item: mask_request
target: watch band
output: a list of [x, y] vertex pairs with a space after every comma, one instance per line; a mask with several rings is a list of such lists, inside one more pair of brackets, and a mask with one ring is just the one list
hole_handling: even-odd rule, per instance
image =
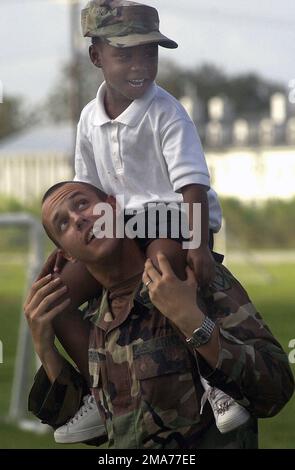
[[213, 331], [215, 327], [215, 323], [207, 316], [206, 315], [200, 327], [195, 330], [194, 331], [191, 337], [186, 339], [187, 343], [192, 346], [196, 348], [206, 344], [210, 339], [212, 335]]

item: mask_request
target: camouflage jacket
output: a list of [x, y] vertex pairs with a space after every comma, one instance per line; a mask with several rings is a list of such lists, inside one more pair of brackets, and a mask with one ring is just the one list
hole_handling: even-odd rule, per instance
[[[145, 297], [134, 294], [126, 298], [113, 300], [107, 290], [89, 314], [93, 325], [90, 337], [89, 362], [93, 393], [106, 426], [108, 447], [113, 448], [187, 449], [214, 448], [257, 448], [257, 418], [272, 416], [279, 412], [293, 394], [294, 382], [286, 355], [265, 324], [239, 283], [224, 266], [218, 264], [215, 282], [203, 298], [202, 310], [217, 322], [220, 334], [220, 351], [217, 366], [213, 370], [196, 351], [189, 349], [183, 337], [171, 324]], [[83, 379], [68, 363], [54, 384], [50, 385], [42, 368], [37, 375], [29, 398], [29, 407], [40, 419], [54, 426], [62, 424], [77, 411], [83, 392]], [[207, 402], [200, 416], [200, 405], [203, 391], [198, 374], [207, 378], [210, 384], [222, 390], [249, 410], [251, 417], [247, 423], [236, 430], [222, 435], [216, 427], [211, 407]]]

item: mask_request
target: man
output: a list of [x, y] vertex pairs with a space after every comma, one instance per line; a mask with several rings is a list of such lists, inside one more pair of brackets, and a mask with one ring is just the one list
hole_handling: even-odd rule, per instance
[[[187, 279], [183, 282], [176, 277], [164, 255], [157, 256], [161, 272], [155, 269], [149, 260], [145, 263], [143, 256], [135, 242], [129, 239], [104, 238], [98, 239], [93, 236], [93, 227], [99, 216], [94, 214], [96, 205], [102, 201], [111, 204], [115, 221], [116, 204], [114, 200], [88, 184], [71, 182], [56, 185], [47, 193], [42, 206], [43, 223], [48, 234], [63, 251], [65, 257], [74, 264], [78, 260], [84, 263], [91, 274], [105, 289], [95, 309], [88, 311], [88, 321], [92, 323], [89, 348], [90, 386], [107, 430], [100, 442], [107, 439], [110, 448], [185, 448], [257, 448], [257, 418], [273, 416], [278, 413], [291, 397], [294, 389], [294, 383], [286, 355], [264, 323], [241, 286], [226, 268], [216, 262], [216, 278], [205, 298], [196, 297], [197, 286], [192, 272], [187, 268]], [[30, 395], [29, 408], [43, 421], [55, 427], [64, 423], [78, 410], [87, 385], [81, 376], [55, 349], [52, 322], [68, 304], [69, 300], [62, 300], [66, 290], [59, 281], [47, 276], [34, 284], [25, 305], [25, 310], [37, 352], [42, 362]], [[215, 386], [231, 396], [250, 412], [251, 417], [248, 422], [233, 432], [222, 434], [216, 428], [212, 410], [206, 403], [201, 415], [201, 398], [203, 394], [199, 373]], [[143, 271], [143, 280], [150, 293], [152, 304], [139, 296]]]

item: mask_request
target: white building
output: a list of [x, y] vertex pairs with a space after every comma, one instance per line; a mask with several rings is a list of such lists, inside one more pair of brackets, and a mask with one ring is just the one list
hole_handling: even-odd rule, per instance
[[[227, 145], [205, 146], [206, 158], [211, 176], [212, 185], [220, 197], [233, 197], [245, 202], [262, 202], [272, 198], [287, 199], [295, 197], [295, 141], [284, 146], [274, 145], [268, 146], [261, 144], [256, 146], [247, 144], [248, 130], [243, 122], [242, 133], [238, 134], [239, 139], [234, 138], [231, 144]], [[17, 199], [25, 203], [36, 200], [49, 187], [58, 181], [71, 180], [73, 176], [74, 131], [69, 123], [43, 127], [37, 127], [12, 136], [0, 142], [0, 193]], [[221, 132], [223, 126], [218, 122], [219, 127]], [[233, 132], [238, 130], [233, 125]]]
[[40, 196], [50, 186], [59, 181], [72, 179], [73, 175], [74, 133], [72, 126], [68, 123], [61, 123], [57, 125], [35, 127], [5, 139], [0, 142], [0, 193], [6, 196], [15, 198], [23, 202], [31, 202]]
[[216, 150], [209, 149], [206, 153], [206, 158], [211, 176], [212, 185], [217, 192], [222, 197], [233, 197], [245, 202], [261, 202], [271, 199], [290, 199], [295, 197], [295, 146], [269, 147], [263, 147], [231, 147], [221, 150]]

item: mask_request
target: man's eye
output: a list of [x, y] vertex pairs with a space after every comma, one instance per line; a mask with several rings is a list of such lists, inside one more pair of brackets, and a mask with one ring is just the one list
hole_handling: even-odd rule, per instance
[[83, 201], [79, 201], [78, 204], [78, 208], [79, 210], [83, 210], [87, 205], [87, 201], [85, 200], [81, 200]]
[[67, 220], [62, 220], [59, 225], [60, 231], [64, 231], [66, 229], [67, 225]]

